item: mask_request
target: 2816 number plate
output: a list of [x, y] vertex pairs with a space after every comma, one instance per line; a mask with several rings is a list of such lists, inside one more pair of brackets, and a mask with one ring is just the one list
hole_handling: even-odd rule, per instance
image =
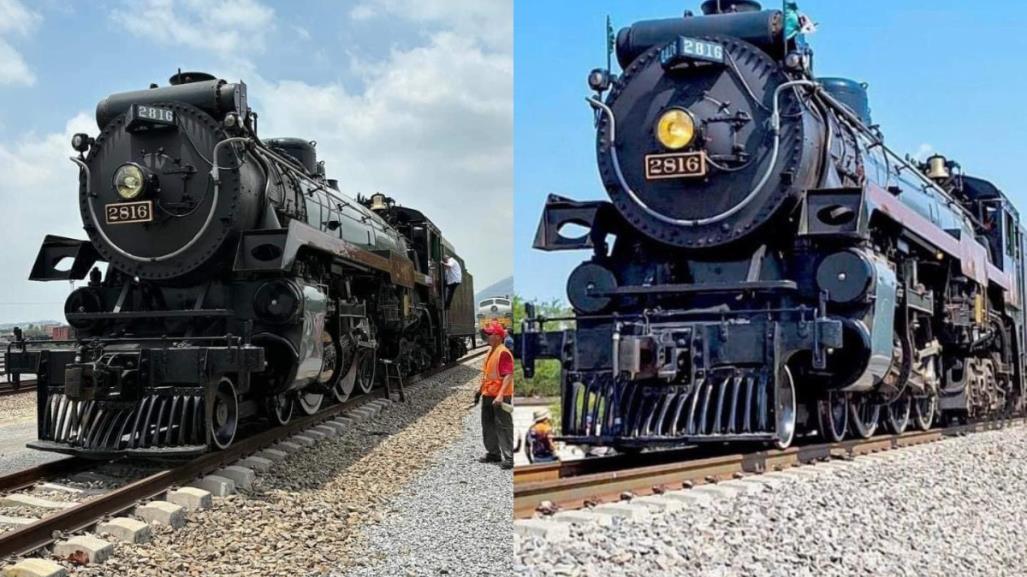
[[106, 224], [117, 224], [149, 222], [153, 220], [153, 200], [135, 202], [106, 204], [105, 208], [106, 220]]
[[705, 176], [707, 170], [706, 165], [706, 157], [704, 152], [687, 152], [681, 153], [646, 155], [645, 160], [645, 176], [647, 180], [699, 177]]

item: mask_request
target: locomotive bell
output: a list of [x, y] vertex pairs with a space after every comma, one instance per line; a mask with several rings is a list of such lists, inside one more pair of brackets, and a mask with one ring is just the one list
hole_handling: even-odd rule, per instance
[[371, 196], [371, 210], [379, 211], [380, 210], [385, 210], [388, 208], [385, 195], [381, 193], [376, 193]]
[[944, 156], [936, 154], [927, 159], [928, 170], [927, 170], [926, 174], [929, 178], [937, 180], [943, 180], [951, 177], [951, 173], [947, 164], [947, 160]]

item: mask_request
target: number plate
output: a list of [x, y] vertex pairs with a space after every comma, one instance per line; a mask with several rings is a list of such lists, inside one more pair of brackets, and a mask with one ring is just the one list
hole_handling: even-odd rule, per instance
[[649, 155], [645, 156], [645, 175], [647, 180], [699, 177], [706, 176], [706, 157], [704, 152], [687, 152], [683, 153]]
[[724, 49], [721, 44], [681, 36], [661, 50], [660, 56], [662, 65], [666, 67], [675, 65], [686, 60], [698, 60], [723, 64], [725, 60]]
[[175, 122], [174, 111], [147, 105], [136, 105], [135, 116], [137, 119], [157, 124], [174, 125]]
[[121, 224], [149, 222], [153, 220], [153, 200], [135, 202], [106, 204], [105, 208], [106, 220], [106, 224]]

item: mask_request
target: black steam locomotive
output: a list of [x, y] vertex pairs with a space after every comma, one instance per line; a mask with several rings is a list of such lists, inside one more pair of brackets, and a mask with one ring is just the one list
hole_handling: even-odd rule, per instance
[[[295, 138], [260, 139], [257, 115], [248, 107], [246, 87], [205, 74], [178, 72], [168, 86], [111, 95], [97, 105], [98, 137], [76, 134], [72, 142], [80, 172], [78, 201], [88, 242], [47, 235], [30, 274], [33, 281], [89, 279], [66, 298], [65, 313], [77, 339], [66, 343], [12, 343], [6, 352], [8, 371], [38, 374], [38, 441], [29, 445], [42, 450], [100, 456], [117, 454], [181, 456], [229, 446], [242, 424], [265, 417], [274, 424], [287, 424], [295, 411], [313, 415], [327, 400], [343, 402], [355, 391], [370, 392], [384, 360], [406, 375], [463, 355], [475, 333], [472, 278], [467, 272], [448, 312], [444, 306], [442, 259], [457, 255], [436, 226], [419, 211], [400, 206], [382, 194], [355, 198], [342, 194], [316, 158], [314, 143]], [[108, 262], [105, 273], [93, 265]]]
[[[596, 115], [598, 168], [610, 202], [581, 202], [550, 195], [533, 246], [544, 251], [589, 249], [593, 255], [571, 273], [566, 287], [575, 322], [573, 330], [545, 331], [547, 321], [528, 307], [519, 349], [529, 378], [539, 357], [562, 362], [562, 432], [568, 442], [630, 449], [662, 444], [757, 441], [789, 446], [797, 432], [817, 432], [829, 440], [872, 436], [882, 423], [891, 432], [930, 427], [938, 419], [976, 419], [1022, 408], [1024, 397], [1024, 236], [1016, 210], [992, 182], [964, 174], [957, 163], [937, 155], [922, 163], [895, 155], [871, 120], [865, 85], [843, 78], [815, 78], [803, 27], [808, 22], [791, 1], [781, 10], [765, 10], [751, 0], [707, 0], [701, 14], [635, 23], [615, 36], [616, 55], [624, 73], [615, 78], [608, 69], [593, 70], [587, 79], [596, 96], [587, 98]], [[568, 224], [589, 229], [579, 237], [566, 236]]]

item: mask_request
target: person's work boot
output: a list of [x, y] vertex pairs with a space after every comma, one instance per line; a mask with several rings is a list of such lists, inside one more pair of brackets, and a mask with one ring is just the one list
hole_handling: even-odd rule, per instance
[[499, 455], [487, 454], [480, 458], [478, 462], [485, 463], [494, 463], [502, 461]]
[[501, 466], [501, 468], [507, 470], [512, 469], [514, 465], [512, 460], [508, 461], [502, 461]]

